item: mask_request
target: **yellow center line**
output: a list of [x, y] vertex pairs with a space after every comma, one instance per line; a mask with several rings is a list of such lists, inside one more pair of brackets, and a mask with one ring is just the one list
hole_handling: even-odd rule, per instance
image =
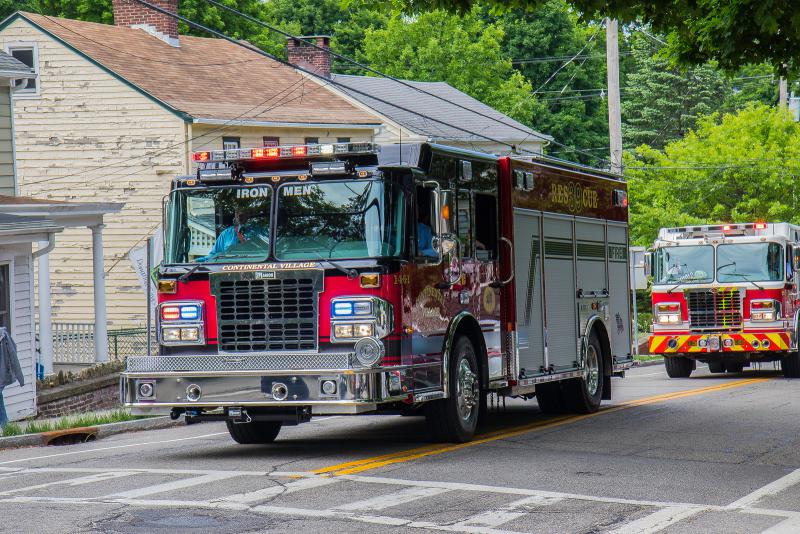
[[730, 389], [767, 381], [770, 378], [753, 378], [700, 388], [657, 395], [629, 401], [593, 413], [574, 416], [563, 416], [480, 435], [468, 443], [454, 444], [434, 444], [383, 455], [347, 462], [326, 467], [313, 471], [314, 474], [341, 475], [349, 475], [390, 465], [441, 454], [516, 436], [530, 432], [545, 430], [636, 407]]

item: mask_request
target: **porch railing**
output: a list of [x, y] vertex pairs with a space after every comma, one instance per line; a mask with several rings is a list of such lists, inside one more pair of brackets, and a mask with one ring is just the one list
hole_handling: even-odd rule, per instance
[[[94, 323], [79, 323], [53, 322], [52, 326], [53, 336], [53, 361], [57, 364], [95, 364], [94, 345]], [[139, 356], [147, 354], [147, 328], [136, 328], [108, 330], [108, 347], [109, 361], [123, 360], [128, 356]], [[153, 354], [157, 349], [157, 344], [154, 330], [151, 337]]]

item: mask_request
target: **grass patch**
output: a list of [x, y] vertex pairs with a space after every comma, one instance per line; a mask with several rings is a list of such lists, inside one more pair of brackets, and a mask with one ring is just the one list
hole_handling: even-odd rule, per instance
[[14, 422], [10, 422], [3, 426], [0, 430], [0, 436], [6, 437], [10, 436], [14, 436], [23, 434], [23, 430], [19, 424]]
[[147, 416], [138, 416], [132, 415], [129, 411], [122, 409], [117, 409], [107, 413], [89, 413], [72, 416], [67, 416], [57, 420], [30, 420], [24, 427], [17, 423], [9, 423], [2, 428], [2, 436], [9, 436], [27, 434], [33, 434], [58, 430], [66, 430], [74, 428], [87, 427], [91, 427], [99, 425], [133, 420], [147, 418]]
[[635, 360], [642, 362], [656, 361], [664, 359], [663, 358], [663, 357], [659, 355], [653, 355], [645, 354], [643, 355], [637, 355], [635, 356]]

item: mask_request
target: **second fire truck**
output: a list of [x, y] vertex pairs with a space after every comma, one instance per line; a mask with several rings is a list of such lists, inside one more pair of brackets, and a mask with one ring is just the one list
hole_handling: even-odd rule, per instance
[[798, 331], [800, 323], [797, 267], [800, 263], [800, 226], [784, 223], [755, 222], [744, 224], [725, 224], [661, 229], [649, 261], [652, 277], [653, 326], [649, 344], [650, 354], [663, 354], [668, 375], [673, 378], [690, 376], [698, 361], [706, 362], [713, 373], [740, 372], [754, 362], [781, 362], [785, 377], [800, 378], [800, 356], [798, 352]]
[[198, 173], [175, 179], [165, 210], [165, 259], [158, 272], [158, 331], [160, 355], [129, 358], [122, 382], [124, 404], [139, 414], [167, 413], [193, 421], [223, 420], [238, 443], [265, 443], [274, 440], [283, 425], [303, 423], [318, 414], [402, 413], [426, 415], [436, 439], [459, 442], [471, 439], [488, 393], [513, 397], [536, 397], [543, 410], [593, 412], [611, 393], [611, 376], [631, 365], [631, 347], [626, 186], [617, 176], [545, 158], [525, 161], [428, 144], [385, 146], [381, 151], [369, 144], [343, 143], [197, 152]]

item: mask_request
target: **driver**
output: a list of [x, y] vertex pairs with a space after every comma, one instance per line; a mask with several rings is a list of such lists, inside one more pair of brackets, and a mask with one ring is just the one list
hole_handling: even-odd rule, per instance
[[235, 208], [233, 225], [222, 231], [218, 236], [213, 247], [207, 255], [196, 259], [197, 262], [204, 262], [212, 259], [228, 250], [233, 246], [250, 241], [254, 238], [259, 238], [268, 243], [268, 236], [265, 228], [256, 224], [250, 223], [253, 214], [252, 211], [240, 206]]

